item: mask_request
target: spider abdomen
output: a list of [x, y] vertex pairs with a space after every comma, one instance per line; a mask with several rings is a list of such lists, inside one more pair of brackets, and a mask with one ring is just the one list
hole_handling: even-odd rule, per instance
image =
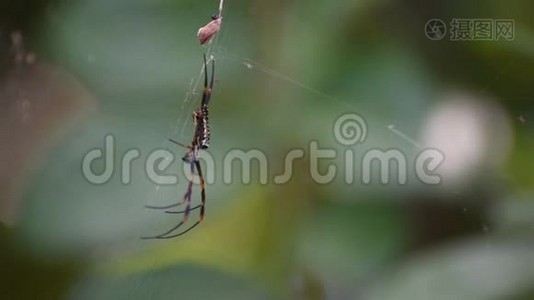
[[209, 147], [211, 134], [209, 122], [209, 112], [208, 107], [207, 105], [203, 105], [197, 115], [197, 131], [199, 139], [199, 147], [202, 149], [206, 149]]

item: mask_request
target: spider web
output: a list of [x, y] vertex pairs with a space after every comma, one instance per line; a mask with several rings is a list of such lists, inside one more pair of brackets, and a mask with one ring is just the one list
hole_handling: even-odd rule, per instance
[[[219, 46], [216, 53], [219, 58], [233, 61], [235, 63], [240, 64], [249, 71], [255, 70], [282, 81], [286, 82], [310, 93], [318, 96], [353, 111], [358, 111], [358, 109], [349, 103], [324, 92], [276, 70], [268, 67], [258, 62], [251, 59], [237, 56]], [[423, 150], [424, 146], [418, 141], [403, 131], [396, 125], [379, 122], [379, 125], [395, 136], [403, 140], [413, 148], [419, 150]], [[493, 78], [482, 87], [478, 92], [480, 96], [485, 96], [500, 79], [509, 73], [512, 67], [515, 63], [515, 60], [510, 60], [505, 66], [500, 68]], [[492, 225], [486, 220], [480, 220], [480, 230], [482, 239], [483, 239], [487, 249], [491, 248], [493, 244], [492, 229]], [[476, 214], [476, 208], [473, 213], [468, 206], [462, 206], [462, 213], [465, 215]]]
[[[249, 71], [255, 70], [282, 81], [286, 82], [312, 94], [316, 95], [324, 99], [353, 111], [357, 111], [361, 110], [346, 101], [342, 100], [304, 83], [283, 73], [271, 68], [251, 59], [234, 55], [229, 51], [220, 46], [213, 50], [217, 56], [221, 59], [229, 60], [241, 65]], [[413, 137], [406, 133], [397, 125], [390, 123], [378, 122], [379, 126], [387, 130], [392, 134], [410, 144], [416, 149], [422, 150], [425, 147]], [[515, 63], [515, 59], [510, 59], [508, 63], [501, 67], [499, 69], [495, 76], [484, 85], [477, 93], [481, 96], [486, 96], [493, 86], [503, 77], [508, 74]]]
[[[232, 54], [233, 52], [225, 49], [220, 44], [221, 37], [224, 38], [224, 20], [220, 31], [205, 48], [204, 52], [208, 60], [208, 64], [217, 59], [222, 59], [231, 61], [242, 66], [248, 71], [258, 71], [272, 77], [288, 83], [298, 88], [313, 94], [344, 107], [352, 111], [359, 111], [354, 106], [347, 102], [337, 98], [274, 69], [268, 67], [258, 62], [248, 58]], [[182, 99], [177, 117], [168, 135], [169, 138], [179, 137], [184, 144], [189, 143], [190, 135], [187, 129], [192, 128], [192, 121], [191, 114], [198, 104], [200, 95], [199, 90], [203, 87], [204, 73], [204, 62], [199, 67], [198, 75], [191, 78], [188, 89]], [[381, 123], [380, 126], [395, 136], [403, 140], [416, 149], [423, 149], [422, 145], [415, 139], [403, 131], [399, 126], [389, 123]], [[179, 192], [174, 196], [169, 198], [167, 193], [160, 193], [160, 185], [156, 185], [156, 197], [149, 201], [151, 202], [163, 205], [179, 201], [183, 194], [184, 190], [184, 186], [180, 183], [176, 189]], [[496, 82], [509, 71], [514, 62], [511, 62], [478, 92], [484, 96]], [[219, 16], [228, 17], [228, 7], [224, 7], [224, 0], [221, 0], [219, 4]], [[175, 145], [166, 140], [161, 145], [166, 149], [179, 153]], [[485, 237], [489, 239], [488, 234], [489, 229], [487, 224], [481, 224]], [[192, 208], [196, 205], [194, 200], [192, 200]], [[464, 208], [464, 213], [467, 213], [468, 208]], [[179, 162], [178, 166], [183, 166]], [[199, 57], [202, 53], [203, 52], [199, 52]], [[199, 192], [196, 189], [194, 193]]]

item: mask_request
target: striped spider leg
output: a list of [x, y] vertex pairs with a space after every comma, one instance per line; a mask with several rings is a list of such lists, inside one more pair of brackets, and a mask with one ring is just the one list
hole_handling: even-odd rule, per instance
[[[208, 106], [210, 101], [214, 84], [214, 78], [215, 66], [213, 61], [211, 79], [208, 86], [207, 60], [204, 54], [204, 89], [200, 108], [193, 112], [194, 134], [193, 140], [189, 146], [185, 146], [173, 140], [170, 141], [187, 149], [187, 153], [181, 159], [190, 166], [191, 177], [188, 178], [188, 187], [182, 199], [177, 203], [171, 205], [158, 207], [159, 206], [147, 206], [145, 208], [165, 210], [165, 213], [172, 214], [183, 214], [182, 220], [175, 226], [169, 230], [161, 234], [150, 237], [145, 237], [142, 239], [168, 239], [180, 236], [188, 232], [197, 226], [204, 219], [206, 199], [205, 185], [205, 181], [199, 160], [199, 151], [209, 147], [211, 133], [209, 123], [209, 110]], [[193, 178], [195, 174], [195, 169], [200, 179], [201, 204], [191, 208], [191, 199], [193, 192]], [[178, 233], [173, 233], [187, 223], [190, 212], [200, 208], [199, 220], [188, 228]], [[186, 204], [185, 210], [179, 211], [168, 210], [181, 205]]]

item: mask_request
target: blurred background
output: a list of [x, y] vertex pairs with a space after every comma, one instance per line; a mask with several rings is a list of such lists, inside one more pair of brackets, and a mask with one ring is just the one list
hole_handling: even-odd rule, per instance
[[[2, 0], [0, 10], [0, 299], [315, 299], [534, 299], [534, 104], [534, 2], [525, 0], [503, 1], [321, 0], [225, 1], [222, 30], [205, 48], [200, 46], [195, 34], [219, 8], [218, 1], [138, 0]], [[170, 137], [185, 144], [192, 139], [192, 111], [198, 107], [202, 88], [202, 52], [216, 60], [215, 87], [210, 109], [212, 140], [208, 153], [215, 159], [214, 180], [208, 184], [206, 220], [185, 236], [170, 240], [140, 240], [164, 232], [179, 222], [180, 216], [147, 209], [143, 206], [172, 204], [182, 197], [187, 185], [179, 158], [163, 174], [176, 174], [181, 179], [177, 185], [159, 186], [148, 180], [144, 165], [151, 151], [165, 149], [181, 157], [185, 150], [167, 141]], [[361, 158], [369, 149], [398, 149], [408, 158], [408, 183], [381, 184], [376, 173], [372, 184], [362, 184]], [[513, 37], [490, 41], [452, 41], [451, 21], [465, 19], [514, 20]], [[263, 185], [255, 163], [250, 184], [243, 183], [238, 167], [230, 184], [223, 183], [223, 156], [233, 149], [259, 149], [267, 156], [269, 181]], [[104, 149], [104, 139], [110, 133], [115, 139], [115, 172], [107, 183], [95, 186], [83, 177], [82, 160], [91, 149]], [[336, 140], [333, 129], [338, 116], [357, 112], [367, 124], [367, 140], [347, 147]], [[426, 147], [438, 148], [446, 158], [438, 169], [442, 184], [425, 185], [416, 178], [414, 158]], [[336, 179], [326, 185], [315, 182], [310, 174], [309, 144], [314, 140], [322, 148], [336, 150], [338, 158], [320, 161], [319, 168], [325, 174], [329, 165], [338, 167]], [[294, 162], [292, 178], [286, 184], [275, 184], [273, 178], [284, 170], [285, 156], [291, 149], [303, 149], [307, 156]], [[131, 183], [122, 184], [122, 154], [136, 148], [141, 156], [132, 163]], [[344, 158], [346, 150], [354, 150], [354, 182], [347, 183], [344, 175], [349, 163]], [[429, 22], [440, 18], [447, 27], [445, 33]], [[95, 173], [103, 172], [105, 165], [100, 159], [92, 165]], [[199, 188], [194, 186], [193, 201], [199, 203]], [[195, 210], [189, 222], [199, 218]]]

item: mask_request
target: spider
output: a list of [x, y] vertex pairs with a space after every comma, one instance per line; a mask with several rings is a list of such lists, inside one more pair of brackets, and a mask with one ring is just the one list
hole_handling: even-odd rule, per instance
[[[194, 111], [192, 115], [194, 126], [194, 135], [191, 144], [187, 146], [171, 139], [168, 140], [187, 149], [186, 154], [181, 158], [184, 162], [190, 164], [190, 171], [192, 176], [188, 180], [188, 187], [181, 201], [175, 204], [161, 207], [153, 206], [147, 206], [145, 208], [165, 210], [165, 213], [172, 214], [183, 214], [182, 220], [175, 226], [164, 233], [151, 237], [145, 237], [142, 239], [168, 239], [180, 236], [188, 232], [197, 226], [204, 219], [206, 199], [205, 186], [205, 181], [199, 160], [199, 151], [209, 147], [210, 139], [209, 112], [208, 105], [211, 98], [214, 81], [215, 68], [214, 61], [212, 63], [212, 70], [211, 79], [208, 87], [208, 72], [206, 55], [204, 53], [204, 88], [200, 108]], [[201, 198], [201, 204], [191, 208], [191, 197], [193, 193], [193, 176], [196, 168], [200, 180]], [[171, 234], [187, 223], [190, 212], [200, 208], [199, 220], [190, 227], [179, 233]], [[184, 204], [187, 204], [186, 209], [182, 211], [171, 211], [167, 210]]]

